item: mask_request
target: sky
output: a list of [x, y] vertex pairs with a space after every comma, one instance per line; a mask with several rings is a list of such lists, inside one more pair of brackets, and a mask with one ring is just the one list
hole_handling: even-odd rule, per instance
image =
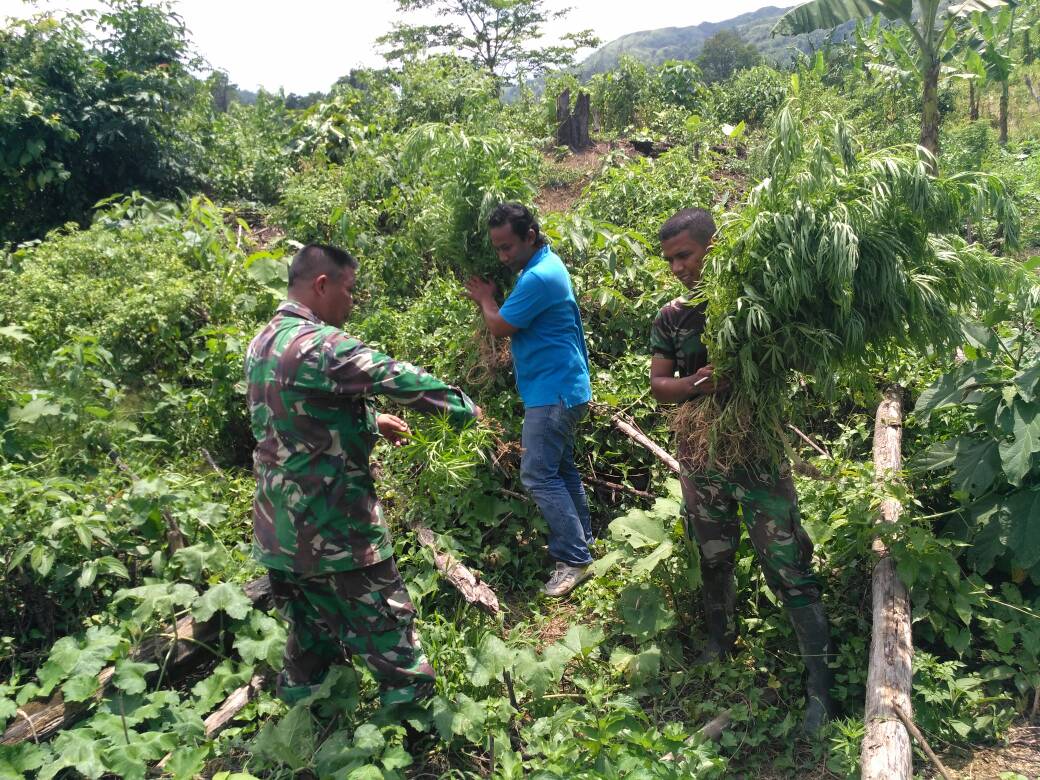
[[[254, 90], [261, 86], [271, 91], [283, 90], [300, 94], [327, 90], [336, 79], [358, 66], [382, 67], [385, 63], [374, 41], [389, 30], [397, 19], [394, 0], [349, 0], [342, 2], [311, 0], [272, 3], [241, 0], [177, 0], [173, 5], [184, 20], [198, 53], [217, 69], [225, 70], [240, 88]], [[547, 9], [572, 8], [571, 12], [546, 33], [545, 42], [552, 42], [556, 35], [591, 28], [604, 43], [631, 32], [673, 26], [678, 27], [722, 21], [767, 5], [792, 6], [796, 0], [727, 0], [723, 2], [653, 0], [545, 0]], [[0, 0], [0, 17], [27, 17], [40, 10], [78, 10], [94, 4], [87, 0]]]

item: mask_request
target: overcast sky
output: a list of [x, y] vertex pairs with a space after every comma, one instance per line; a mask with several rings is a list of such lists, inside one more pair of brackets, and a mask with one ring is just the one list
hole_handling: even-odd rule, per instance
[[[261, 86], [274, 91], [280, 88], [301, 94], [328, 89], [335, 80], [357, 66], [381, 66], [385, 62], [376, 49], [375, 38], [390, 30], [395, 17], [393, 0], [349, 0], [345, 2], [310, 0], [270, 3], [241, 0], [179, 0], [174, 3], [189, 29], [197, 51], [216, 68], [226, 70], [240, 87], [253, 90]], [[672, 26], [690, 26], [706, 21], [722, 21], [766, 5], [791, 6], [796, 0], [728, 0], [721, 2], [654, 0], [547, 0], [546, 6], [555, 9], [567, 7], [574, 9], [552, 30], [545, 30], [547, 37], [591, 27], [604, 43], [630, 32]], [[30, 16], [38, 10], [65, 9], [77, 10], [94, 3], [77, 0], [0, 0], [0, 18]]]

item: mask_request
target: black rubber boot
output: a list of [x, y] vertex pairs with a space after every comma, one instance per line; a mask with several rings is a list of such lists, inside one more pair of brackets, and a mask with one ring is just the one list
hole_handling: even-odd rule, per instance
[[705, 665], [732, 655], [736, 637], [735, 608], [735, 581], [733, 569], [729, 567], [712, 568], [702, 567], [702, 589], [707, 640], [701, 652], [693, 661], [693, 665]]
[[802, 731], [805, 736], [814, 737], [826, 723], [833, 718], [835, 710], [830, 693], [833, 683], [833, 674], [829, 665], [834, 659], [829, 623], [822, 603], [818, 602], [807, 606], [787, 609], [795, 631], [808, 677], [806, 689], [807, 705]]

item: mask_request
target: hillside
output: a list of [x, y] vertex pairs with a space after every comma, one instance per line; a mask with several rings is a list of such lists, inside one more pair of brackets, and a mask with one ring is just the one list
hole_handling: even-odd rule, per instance
[[[706, 40], [722, 29], [734, 29], [746, 40], [757, 45], [767, 60], [782, 61], [789, 58], [792, 46], [806, 50], [810, 41], [809, 35], [771, 37], [769, 32], [787, 9], [774, 6], [767, 6], [722, 22], [707, 22], [692, 26], [663, 28], [630, 33], [605, 44], [586, 59], [579, 68], [583, 79], [615, 67], [621, 55], [626, 54], [649, 64], [659, 64], [669, 59], [688, 60], [695, 59], [700, 53]], [[826, 34], [818, 32], [811, 37], [813, 41], [820, 41]]]

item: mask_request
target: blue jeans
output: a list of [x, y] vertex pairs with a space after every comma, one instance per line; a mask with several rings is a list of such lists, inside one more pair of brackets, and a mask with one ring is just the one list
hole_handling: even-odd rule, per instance
[[574, 464], [574, 443], [577, 424], [587, 413], [587, 403], [568, 408], [560, 402], [554, 405], [526, 408], [522, 433], [521, 481], [537, 503], [550, 529], [548, 549], [553, 559], [574, 566], [588, 565], [592, 560], [588, 547], [593, 541], [588, 504], [579, 473]]

